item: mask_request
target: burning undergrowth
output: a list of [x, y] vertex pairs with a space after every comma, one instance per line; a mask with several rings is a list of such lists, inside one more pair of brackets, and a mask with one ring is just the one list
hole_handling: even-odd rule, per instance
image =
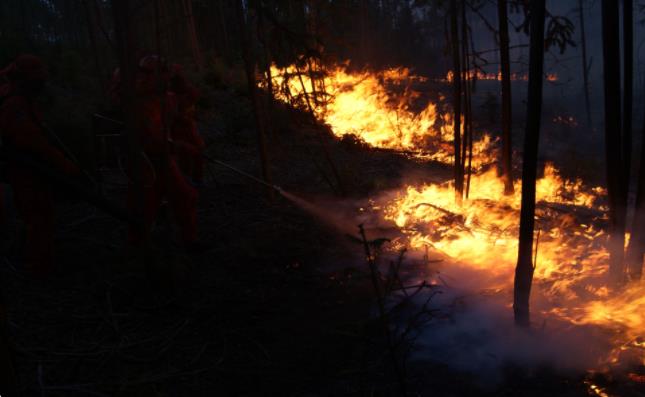
[[[368, 218], [381, 229], [395, 228], [389, 250], [394, 253], [405, 247], [410, 249], [409, 260], [421, 266], [406, 277], [425, 281], [444, 292], [433, 301], [440, 315], [418, 340], [432, 358], [485, 376], [508, 361], [533, 365], [542, 362], [558, 363], [561, 368], [598, 371], [644, 365], [642, 329], [645, 318], [645, 291], [641, 285], [632, 285], [621, 291], [609, 291], [606, 278], [608, 266], [605, 189], [586, 185], [583, 180], [567, 180], [554, 165], [546, 164], [542, 176], [537, 183], [536, 265], [532, 301], [536, 329], [529, 334], [513, 327], [511, 306], [514, 270], [517, 258], [521, 183], [516, 181], [514, 194], [504, 195], [504, 184], [487, 165], [494, 162], [496, 142], [489, 134], [480, 134], [474, 145], [473, 160], [476, 172], [472, 177], [469, 198], [457, 204], [452, 183], [410, 183], [393, 192], [385, 192], [372, 198], [360, 216], [362, 221]], [[338, 138], [351, 133], [372, 147], [407, 151], [414, 159], [439, 161], [448, 164], [452, 162], [452, 121], [449, 109], [441, 93], [432, 98], [418, 90], [427, 81], [405, 69], [392, 69], [380, 72], [350, 72], [343, 66], [334, 67], [315, 77], [293, 66], [284, 69], [272, 68], [273, 84], [277, 97], [291, 104], [305, 106], [320, 120], [328, 124]]]

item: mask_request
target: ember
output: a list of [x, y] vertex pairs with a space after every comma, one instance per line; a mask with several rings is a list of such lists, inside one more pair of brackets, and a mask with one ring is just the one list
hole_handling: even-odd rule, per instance
[[[468, 78], [472, 80], [497, 81], [501, 81], [501, 72], [495, 73], [486, 73], [480, 70], [471, 70], [467, 72]], [[528, 81], [528, 74], [524, 73], [522, 74], [516, 73], [512, 73], [510, 77], [511, 81]], [[548, 73], [545, 77], [547, 81], [552, 82], [558, 81], [558, 77], [557, 73]], [[450, 70], [446, 75], [445, 79], [442, 80], [445, 82], [452, 82], [454, 74]]]

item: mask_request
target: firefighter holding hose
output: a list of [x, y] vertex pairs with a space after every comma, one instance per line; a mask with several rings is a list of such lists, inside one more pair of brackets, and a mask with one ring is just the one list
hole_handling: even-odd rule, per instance
[[165, 61], [156, 55], [151, 55], [140, 59], [136, 81], [136, 126], [142, 151], [141, 186], [137, 186], [135, 181], [130, 183], [128, 198], [128, 206], [134, 214], [144, 218], [144, 229], [131, 228], [129, 235], [130, 245], [139, 246], [147, 239], [163, 199], [167, 199], [179, 229], [181, 238], [187, 251], [195, 251], [205, 249], [197, 240], [197, 219], [196, 208], [198, 196], [197, 190], [187, 182], [178, 163], [180, 159], [195, 155], [200, 149], [189, 142], [181, 140], [173, 140], [171, 135], [172, 123], [177, 115], [176, 96], [167, 90], [171, 73]]
[[[24, 153], [63, 174], [74, 177], [80, 177], [80, 169], [71, 161], [51, 142], [42, 124], [42, 114], [35, 101], [44, 88], [47, 78], [47, 70], [41, 59], [32, 55], [22, 55], [1, 72], [9, 82], [2, 88], [5, 93], [0, 110], [0, 134], [3, 150], [12, 153]], [[10, 156], [6, 163], [6, 178], [14, 193], [16, 207], [26, 226], [26, 237], [24, 255], [26, 269], [36, 277], [45, 277], [52, 271], [54, 220], [53, 191], [56, 187], [50, 180]]]

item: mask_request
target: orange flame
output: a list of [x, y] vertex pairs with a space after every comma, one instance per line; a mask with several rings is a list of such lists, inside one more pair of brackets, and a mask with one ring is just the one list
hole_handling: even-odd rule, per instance
[[[413, 75], [408, 68], [393, 68], [378, 72], [348, 72], [345, 67], [339, 66], [329, 70], [321, 82], [313, 82], [309, 75], [301, 73], [294, 65], [281, 69], [272, 66], [273, 85], [278, 88], [274, 94], [277, 98], [286, 102], [293, 102], [295, 98], [306, 104], [318, 119], [329, 125], [336, 136], [354, 135], [372, 147], [414, 152], [415, 157], [451, 164], [454, 156], [448, 149], [452, 143], [453, 135], [453, 118], [451, 112], [442, 112], [437, 103], [429, 102], [417, 110], [422, 94], [412, 89], [412, 85], [427, 82], [426, 78]], [[477, 169], [494, 161], [494, 156], [490, 155], [494, 141], [488, 134], [483, 134], [481, 138], [473, 143], [473, 168]], [[315, 101], [321, 91], [321, 87], [325, 88], [327, 101]]]
[[[591, 325], [607, 330], [615, 350], [598, 363], [590, 363], [590, 367], [617, 364], [624, 350], [637, 351], [636, 356], [645, 365], [645, 356], [641, 340], [645, 333], [645, 290], [641, 284], [635, 284], [621, 291], [610, 291], [606, 282], [608, 266], [607, 235], [601, 226], [607, 221], [607, 208], [602, 204], [607, 191], [600, 187], [588, 187], [580, 180], [566, 180], [553, 165], [547, 164], [542, 178], [537, 181], [537, 261], [535, 265], [535, 288], [549, 303], [536, 309], [544, 315], [559, 319], [572, 326]], [[483, 171], [480, 166], [494, 161], [492, 138], [484, 133], [474, 146], [474, 161], [479, 171], [472, 176], [470, 196], [460, 204], [456, 203], [452, 182], [405, 186], [393, 195], [387, 195], [376, 201], [373, 208], [387, 221], [399, 228], [403, 236], [396, 244], [424, 251], [428, 248], [449, 259], [448, 263], [458, 263], [485, 277], [480, 279], [481, 289], [511, 290], [517, 257], [521, 183], [516, 181], [514, 195], [504, 195], [504, 185], [493, 170]], [[411, 86], [426, 81], [404, 68], [392, 69], [380, 72], [350, 72], [341, 66], [330, 70], [322, 82], [330, 97], [325, 103], [312, 105], [314, 115], [329, 125], [337, 137], [354, 134], [373, 147], [416, 151], [420, 157], [451, 163], [453, 158], [451, 145], [453, 132], [451, 110], [440, 102], [415, 108], [422, 95]], [[272, 68], [278, 98], [288, 101], [321, 88], [305, 76], [293, 78], [297, 71], [294, 66], [284, 69]], [[592, 389], [598, 396], [604, 393], [595, 385]], [[574, 118], [553, 121], [575, 122]], [[584, 213], [583, 222], [576, 213]]]

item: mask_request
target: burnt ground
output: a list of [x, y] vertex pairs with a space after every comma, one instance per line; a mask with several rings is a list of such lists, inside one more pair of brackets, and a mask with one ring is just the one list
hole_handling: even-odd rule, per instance
[[[81, 203], [63, 199], [59, 205], [56, 274], [47, 280], [34, 280], [24, 273], [16, 253], [20, 238], [6, 249], [1, 269], [3, 294], [8, 307], [20, 384], [24, 396], [358, 396], [399, 395], [396, 379], [378, 323], [374, 321], [374, 296], [360, 248], [339, 231], [280, 196], [268, 199], [266, 189], [217, 166], [209, 166], [209, 184], [203, 189], [199, 211], [202, 240], [210, 245], [208, 252], [184, 255], [174, 242], [167, 212], [161, 216], [154, 237], [154, 247], [145, 257], [124, 248], [126, 227]], [[337, 141], [301, 116], [282, 110], [271, 124], [271, 172], [277, 184], [304, 197], [328, 198], [333, 203], [341, 189], [347, 196], [337, 208], [326, 208], [337, 216], [357, 210], [352, 205], [372, 193], [397, 186], [404, 177], [447, 178], [451, 171], [439, 164], [421, 164], [392, 153], [370, 150], [351, 140]], [[582, 377], [565, 377], [547, 369], [527, 371], [509, 368], [504, 383], [482, 390], [469, 376], [430, 362], [409, 363], [407, 375], [409, 395], [458, 396], [588, 396]], [[208, 104], [217, 111], [203, 113], [203, 131], [209, 144], [208, 154], [256, 175], [259, 171], [257, 147], [247, 100], [224, 90], [211, 93]], [[106, 174], [106, 193], [115, 200], [123, 200], [124, 180], [118, 171]]]

